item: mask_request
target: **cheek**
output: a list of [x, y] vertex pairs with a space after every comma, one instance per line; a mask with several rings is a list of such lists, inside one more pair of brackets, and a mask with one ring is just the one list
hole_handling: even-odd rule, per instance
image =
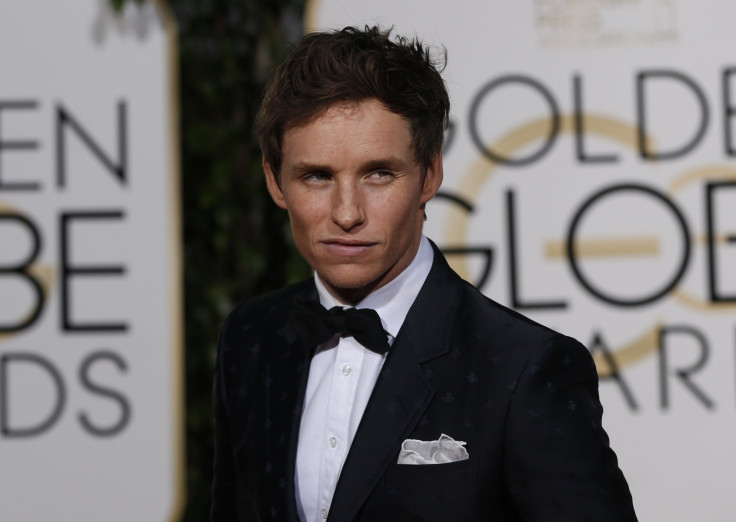
[[306, 208], [302, 208], [297, 211], [291, 210], [289, 212], [289, 217], [292, 231], [296, 241], [305, 241], [312, 235], [313, 235], [319, 226], [321, 221], [320, 215], [312, 209]]
[[405, 197], [400, 201], [388, 206], [385, 210], [387, 216], [391, 216], [391, 219], [398, 224], [406, 225], [415, 221], [420, 211], [421, 204], [418, 198], [412, 197]]

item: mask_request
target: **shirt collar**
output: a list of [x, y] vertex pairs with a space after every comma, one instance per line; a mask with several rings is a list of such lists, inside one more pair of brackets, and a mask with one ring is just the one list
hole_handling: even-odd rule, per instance
[[[381, 319], [384, 328], [392, 337], [392, 341], [397, 335], [408, 313], [431, 269], [434, 256], [433, 250], [427, 238], [422, 235], [417, 254], [407, 268], [391, 281], [370, 294], [356, 304], [354, 308], [370, 308], [375, 309]], [[314, 277], [321, 305], [328, 309], [337, 306], [346, 306], [336, 300], [329, 292], [315, 272]]]

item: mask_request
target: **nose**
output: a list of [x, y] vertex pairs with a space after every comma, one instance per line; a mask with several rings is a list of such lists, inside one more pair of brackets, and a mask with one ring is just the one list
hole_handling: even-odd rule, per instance
[[354, 183], [350, 182], [338, 183], [335, 189], [332, 213], [332, 221], [345, 231], [349, 231], [362, 224], [365, 220], [365, 215], [360, 192], [360, 188]]

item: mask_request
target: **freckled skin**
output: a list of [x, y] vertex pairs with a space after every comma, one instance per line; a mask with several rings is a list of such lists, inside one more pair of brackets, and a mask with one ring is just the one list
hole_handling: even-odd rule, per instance
[[409, 265], [417, 252], [421, 237], [425, 203], [437, 193], [443, 177], [440, 154], [431, 162], [425, 176], [416, 161], [407, 122], [373, 98], [356, 104], [334, 105], [319, 117], [301, 126], [287, 129], [282, 140], [283, 160], [278, 180], [264, 159], [264, 169], [269, 192], [275, 203], [288, 211], [295, 243], [301, 254], [314, 269], [330, 293], [344, 304], [355, 304], [371, 292], [391, 281]]

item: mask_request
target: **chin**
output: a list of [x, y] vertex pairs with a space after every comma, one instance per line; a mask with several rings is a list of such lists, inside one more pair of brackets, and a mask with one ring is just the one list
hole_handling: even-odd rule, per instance
[[380, 278], [379, 274], [366, 273], [365, 267], [361, 268], [354, 265], [346, 270], [333, 270], [321, 271], [317, 268], [316, 271], [324, 283], [336, 289], [353, 290], [359, 289], [371, 286]]
[[374, 283], [375, 279], [365, 278], [336, 277], [322, 276], [320, 273], [320, 278], [328, 285], [337, 289], [352, 290], [363, 288], [369, 286]]

